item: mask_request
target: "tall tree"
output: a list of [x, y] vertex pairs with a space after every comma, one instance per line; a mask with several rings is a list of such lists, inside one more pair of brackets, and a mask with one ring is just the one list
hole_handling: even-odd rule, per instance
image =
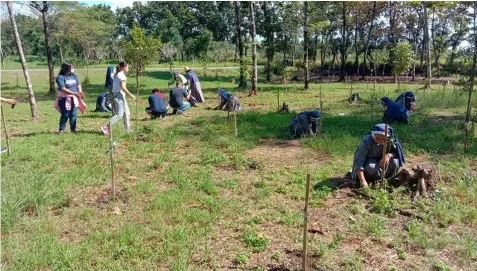
[[309, 89], [309, 64], [308, 66], [309, 51], [308, 46], [309, 48], [309, 39], [308, 32], [309, 34], [308, 24], [308, 20], [309, 6], [308, 1], [305, 1], [304, 6], [304, 55], [305, 75], [305, 89]]
[[240, 67], [240, 71], [239, 86], [241, 87], [245, 86], [244, 77], [244, 57], [243, 38], [241, 29], [241, 25], [242, 21], [240, 9], [241, 9], [240, 4], [238, 1], [234, 2], [235, 7], [236, 27], [237, 37], [238, 43], [239, 59]]
[[254, 11], [253, 5], [254, 7], [254, 3], [252, 0], [250, 3], [250, 17], [251, 21], [252, 49], [252, 60], [253, 64], [252, 77], [252, 84], [251, 95], [256, 96], [257, 94], [257, 55], [256, 48], [257, 44], [256, 37], [256, 29]]
[[426, 67], [426, 77], [427, 81], [426, 84], [426, 88], [430, 88], [431, 86], [432, 77], [431, 62], [430, 45], [429, 32], [428, 21], [427, 6], [427, 2], [423, 1], [421, 1], [423, 15], [424, 35], [424, 39], [423, 39], [425, 51]]
[[363, 58], [363, 68], [361, 80], [365, 80], [366, 78], [367, 57], [368, 55], [370, 43], [371, 38], [374, 25], [374, 22], [376, 15], [377, 1], [374, 1], [373, 3], [372, 16], [371, 14], [370, 24], [368, 32], [366, 41], [365, 50]]
[[36, 10], [41, 13], [43, 22], [44, 33], [46, 52], [49, 74], [49, 93], [55, 93], [54, 70], [52, 53], [50, 43], [50, 33], [48, 19], [48, 14], [49, 6], [47, 1], [38, 2], [34, 1], [29, 3], [31, 8]]
[[341, 63], [340, 76], [339, 81], [345, 81], [345, 65], [347, 56], [348, 38], [347, 40], [346, 30], [347, 26], [346, 7], [346, 2], [342, 0], [342, 39], [340, 48], [341, 50]]
[[28, 91], [30, 101], [31, 115], [34, 120], [38, 120], [39, 116], [35, 98], [32, 85], [29, 74], [25, 57], [23, 52], [22, 45], [18, 31], [12, 6], [12, 2], [8, 0], [7, 4], [9, 15], [13, 30], [17, 47], [18, 53], [20, 57], [23, 71]]

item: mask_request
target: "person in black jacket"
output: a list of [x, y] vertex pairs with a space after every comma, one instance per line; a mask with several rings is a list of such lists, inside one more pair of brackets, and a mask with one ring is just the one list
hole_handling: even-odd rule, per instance
[[293, 138], [299, 138], [303, 135], [307, 136], [309, 135], [314, 136], [317, 130], [317, 121], [320, 117], [321, 113], [317, 110], [312, 111], [305, 111], [300, 113], [293, 118], [290, 123], [290, 131]]

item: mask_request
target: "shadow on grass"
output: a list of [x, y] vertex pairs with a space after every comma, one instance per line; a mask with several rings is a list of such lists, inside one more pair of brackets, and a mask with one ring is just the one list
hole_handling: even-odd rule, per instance
[[[31, 137], [41, 135], [51, 135], [58, 136], [60, 139], [63, 135], [60, 134], [56, 131], [51, 131], [49, 132], [35, 132], [27, 133], [15, 134], [11, 136], [12, 138], [17, 137]], [[80, 135], [88, 134], [95, 135], [103, 135], [103, 134], [98, 128], [98, 131], [88, 130], [79, 130], [73, 133], [71, 132], [64, 132], [74, 134], [79, 136]]]

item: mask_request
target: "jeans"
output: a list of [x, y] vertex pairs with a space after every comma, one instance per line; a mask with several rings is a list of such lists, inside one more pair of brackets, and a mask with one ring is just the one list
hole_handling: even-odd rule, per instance
[[126, 101], [121, 99], [114, 98], [114, 102], [115, 108], [114, 112], [115, 112], [114, 116], [110, 119], [110, 127], [113, 125], [122, 118], [123, 118], [124, 129], [126, 130], [130, 130], [130, 114], [128, 105]]
[[60, 98], [58, 102], [59, 108], [60, 106], [61, 115], [59, 123], [59, 129], [60, 131], [64, 131], [66, 127], [66, 124], [69, 118], [70, 125], [70, 129], [72, 132], [76, 131], [76, 119], [77, 115], [76, 113], [77, 109], [74, 105], [73, 98], [70, 99], [72, 99], [71, 104], [72, 108], [69, 110], [66, 109], [66, 99], [68, 98]]
[[163, 117], [161, 118], [166, 118], [167, 114], [167, 111], [168, 107], [167, 105], [166, 111], [161, 112], [157, 112], [152, 110], [151, 107], [147, 107], [145, 110], [147, 114], [151, 116], [152, 118]]
[[180, 107], [176, 108], [172, 107], [174, 108], [173, 113], [176, 113], [178, 111], [180, 113], [182, 113], [188, 109], [191, 105], [189, 102], [184, 101]]

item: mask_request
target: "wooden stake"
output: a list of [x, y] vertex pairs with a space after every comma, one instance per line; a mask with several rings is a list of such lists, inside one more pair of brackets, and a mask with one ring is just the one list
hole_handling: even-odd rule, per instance
[[19, 80], [18, 73], [16, 73], [16, 87], [19, 87]]
[[386, 140], [384, 145], [383, 146], [383, 153], [381, 169], [381, 186], [384, 186], [385, 174], [385, 163], [384, 163], [387, 149], [388, 141], [387, 136], [388, 138], [388, 124], [385, 124], [385, 140]]
[[238, 131], [237, 124], [236, 111], [234, 111], [234, 115], [235, 129], [235, 137], [238, 137]]
[[306, 191], [305, 197], [304, 218], [303, 240], [303, 253], [302, 266], [302, 270], [304, 271], [306, 270], [307, 250], [307, 242], [308, 222], [308, 213], [309, 197], [311, 181], [311, 176], [308, 172], [307, 176]]
[[280, 88], [278, 88], [277, 103], [277, 110], [280, 110]]
[[8, 156], [11, 156], [11, 152], [9, 142], [8, 133], [7, 131], [5, 117], [3, 109], [3, 104], [1, 107], [0, 105], [1, 111], [2, 119], [4, 131], [6, 140], [7, 148], [7, 152]]
[[115, 187], [114, 168], [114, 158], [113, 154], [114, 150], [113, 133], [113, 130], [112, 125], [107, 125], [109, 126], [110, 138], [110, 160], [111, 178], [111, 183], [113, 198], [113, 202], [115, 202], [116, 193], [115, 192]]
[[320, 109], [320, 123], [318, 128], [318, 132], [319, 136], [322, 136], [322, 121], [323, 117], [322, 108], [323, 103], [322, 102], [322, 88], [320, 85], [320, 95], [319, 99]]
[[374, 99], [375, 101], [374, 93], [371, 97], [371, 121], [374, 122]]

